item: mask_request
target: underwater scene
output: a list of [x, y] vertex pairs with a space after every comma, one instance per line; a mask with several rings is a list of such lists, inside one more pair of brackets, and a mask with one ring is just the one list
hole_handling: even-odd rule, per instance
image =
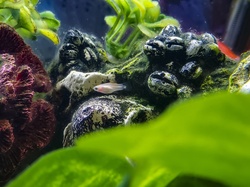
[[0, 186], [9, 187], [169, 187], [250, 187], [250, 118], [249, 114], [250, 100], [250, 0], [84, 0], [0, 0]]

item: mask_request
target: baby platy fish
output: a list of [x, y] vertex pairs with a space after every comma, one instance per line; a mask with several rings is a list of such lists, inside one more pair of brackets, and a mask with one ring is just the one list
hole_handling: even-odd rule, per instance
[[105, 94], [110, 94], [116, 91], [118, 91], [126, 89], [126, 85], [125, 84], [111, 83], [103, 83], [105, 84], [101, 84], [94, 87], [92, 88], [97, 92], [99, 92]]

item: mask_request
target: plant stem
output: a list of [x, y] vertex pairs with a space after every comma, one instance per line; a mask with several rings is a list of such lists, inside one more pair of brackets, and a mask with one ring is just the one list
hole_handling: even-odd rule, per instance
[[139, 28], [135, 28], [134, 30], [127, 39], [122, 46], [124, 47], [129, 46], [130, 48], [129, 44], [130, 46], [134, 41], [138, 39], [138, 34], [139, 36], [140, 32]]
[[118, 14], [115, 22], [112, 27], [107, 34], [106, 38], [107, 36], [108, 40], [109, 42], [112, 38], [111, 37], [112, 34], [117, 33], [113, 31], [115, 30], [117, 26], [120, 21], [121, 15], [123, 14], [119, 13], [121, 14]]
[[119, 23], [121, 24], [117, 24], [117, 25], [114, 32], [113, 33], [110, 37], [110, 41], [111, 40], [116, 36], [117, 36], [121, 29], [127, 21], [127, 19], [125, 18]]
[[124, 23], [124, 24], [121, 29], [119, 33], [119, 34], [115, 40], [115, 42], [119, 42], [126, 32], [128, 28], [128, 22]]

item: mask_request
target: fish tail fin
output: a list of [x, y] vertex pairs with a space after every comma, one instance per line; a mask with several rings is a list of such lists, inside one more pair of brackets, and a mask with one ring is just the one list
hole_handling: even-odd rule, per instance
[[129, 91], [133, 90], [132, 89], [132, 86], [130, 82], [129, 81], [124, 83], [123, 82], [123, 86], [124, 90]]
[[219, 48], [221, 52], [231, 59], [235, 60], [239, 60], [240, 58], [240, 56], [234, 53], [231, 48], [230, 48], [225, 44], [221, 41], [219, 40], [217, 40], [217, 43]]

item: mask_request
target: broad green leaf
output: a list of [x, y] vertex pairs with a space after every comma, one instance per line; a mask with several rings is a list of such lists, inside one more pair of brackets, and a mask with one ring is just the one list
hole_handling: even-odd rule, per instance
[[43, 18], [52, 19], [56, 19], [54, 13], [50, 11], [44, 11], [40, 13], [40, 17]]
[[174, 105], [157, 119], [148, 124], [127, 128], [118, 128], [103, 132], [95, 133], [91, 136], [81, 138], [76, 144], [83, 152], [88, 151], [93, 151], [121, 156], [125, 155], [133, 160], [138, 168], [145, 168], [146, 163], [149, 169], [156, 165], [160, 165], [174, 171], [210, 178], [232, 186], [248, 186], [250, 182], [249, 175], [250, 169], [250, 151], [249, 147], [250, 137], [250, 119], [249, 114], [250, 96], [246, 95], [237, 95], [225, 93], [219, 93], [205, 97], [193, 98], [188, 101]]
[[113, 26], [117, 18], [117, 16], [105, 16], [105, 21], [108, 26], [111, 27]]
[[31, 0], [31, 3], [34, 5], [32, 6], [36, 6], [38, 4], [39, 0]]
[[151, 8], [157, 6], [158, 6], [158, 2], [157, 1], [147, 0], [141, 0], [146, 8]]
[[58, 20], [54, 19], [42, 18], [42, 21], [46, 23], [47, 28], [52, 30], [52, 31], [56, 32], [60, 26], [60, 22]]
[[151, 30], [143, 25], [144, 24], [138, 24], [138, 27], [142, 33], [150, 38], [151, 38], [156, 36], [156, 33]]
[[24, 4], [23, 5], [23, 1], [19, 1], [15, 2], [17, 1], [3, 0], [3, 2], [1, 2], [0, 7], [1, 8], [5, 8], [18, 9], [22, 8]]
[[217, 181], [213, 181], [213, 180], [192, 175], [186, 175], [180, 174], [175, 178], [166, 186], [164, 187], [228, 187], [230, 186], [221, 183]]
[[118, 186], [132, 167], [125, 159], [125, 157], [117, 157], [96, 153], [81, 152], [75, 148], [69, 148], [53, 152], [41, 158], [35, 163], [27, 170], [21, 175], [7, 185], [7, 187], [67, 187], [88, 186], [90, 187], [97, 186], [107, 187]]
[[11, 17], [12, 17], [11, 12], [9, 9], [0, 9], [0, 20], [5, 22], [7, 20]]
[[36, 38], [37, 38], [35, 34], [24, 28], [17, 28], [16, 30], [18, 34], [25, 38], [28, 38], [32, 40], [36, 40]]
[[144, 22], [143, 25], [149, 28], [163, 28], [167, 26], [168, 25], [174, 25], [178, 27], [180, 26], [178, 20], [175, 19], [171, 17], [168, 16], [166, 17], [165, 18], [158, 21], [152, 23]]
[[17, 20], [15, 19], [14, 18], [12, 14], [13, 10], [12, 12], [10, 9], [0, 9], [0, 22], [3, 22], [13, 27], [16, 25], [17, 25]]
[[36, 10], [32, 8], [32, 10], [30, 7], [30, 11], [31, 17], [33, 20], [39, 19], [37, 20], [41, 19], [40, 13], [36, 11]]
[[145, 18], [145, 22], [153, 22], [157, 21], [158, 18], [161, 12], [160, 10], [160, 6], [159, 6], [158, 2], [153, 2], [154, 6], [148, 7], [146, 13]]
[[179, 174], [172, 171], [171, 171], [165, 167], [155, 165], [149, 168], [146, 165], [144, 169], [140, 168], [135, 168], [135, 172], [134, 170], [135, 175], [131, 179], [130, 187], [160, 187], [160, 186], [164, 187], [174, 179], [174, 178]]

